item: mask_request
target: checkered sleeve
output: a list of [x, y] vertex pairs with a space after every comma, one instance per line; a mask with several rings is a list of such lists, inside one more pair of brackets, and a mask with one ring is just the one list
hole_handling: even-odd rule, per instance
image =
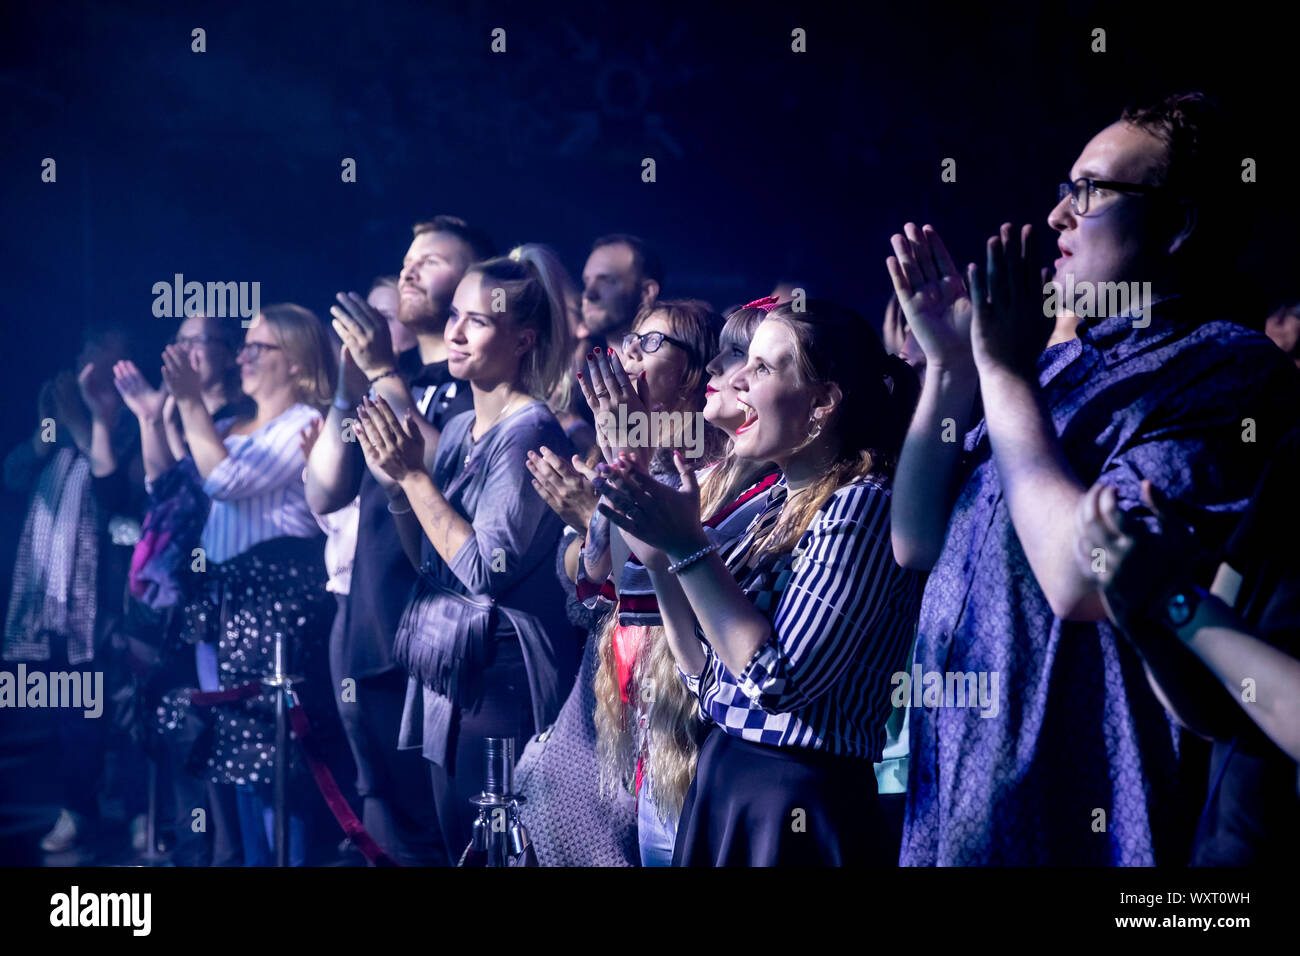
[[708, 711], [708, 690], [716, 685], [716, 676], [717, 658], [709, 644], [703, 638], [702, 632], [697, 623], [696, 635], [705, 654], [705, 663], [699, 675], [688, 675], [677, 666], [678, 673], [690, 693], [697, 698], [697, 716], [706, 725], [714, 722]]
[[770, 714], [802, 710], [833, 688], [859, 656], [887, 652], [894, 641], [881, 619], [891, 604], [890, 593], [900, 585], [903, 570], [894, 562], [890, 540], [888, 491], [871, 483], [854, 483], [834, 494], [796, 548], [792, 565], [784, 574], [789, 576], [772, 617], [772, 636], [759, 648], [739, 676], [738, 686], [749, 699]]

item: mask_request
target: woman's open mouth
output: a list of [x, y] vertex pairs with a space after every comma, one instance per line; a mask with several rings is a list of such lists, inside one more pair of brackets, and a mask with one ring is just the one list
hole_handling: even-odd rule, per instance
[[737, 403], [746, 414], [745, 420], [736, 430], [736, 434], [739, 435], [751, 429], [758, 421], [758, 413], [756, 410], [742, 402]]

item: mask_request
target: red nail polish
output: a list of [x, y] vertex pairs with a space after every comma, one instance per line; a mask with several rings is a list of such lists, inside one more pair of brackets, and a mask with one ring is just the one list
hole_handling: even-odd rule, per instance
[[577, 372], [577, 378], [582, 381], [583, 377], [583, 376], [581, 372]]
[[611, 348], [607, 348], [607, 354], [612, 356], [613, 354], [613, 349]]

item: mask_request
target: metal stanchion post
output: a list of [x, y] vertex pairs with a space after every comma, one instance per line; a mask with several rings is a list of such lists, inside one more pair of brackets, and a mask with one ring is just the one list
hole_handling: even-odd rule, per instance
[[159, 865], [167, 862], [167, 857], [158, 851], [158, 795], [159, 777], [158, 766], [153, 756], [148, 756], [148, 803], [146, 831], [147, 845], [140, 857], [141, 862], [150, 865]]
[[276, 760], [274, 774], [273, 805], [275, 856], [277, 867], [287, 867], [289, 863], [287, 798], [288, 794], [289, 734], [287, 709], [286, 704], [291, 682], [285, 674], [284, 647], [284, 636], [281, 631], [275, 635], [274, 654], [274, 675], [268, 683], [273, 689], [275, 696], [276, 743]]
[[525, 865], [529, 861], [531, 848], [528, 834], [520, 819], [519, 806], [525, 799], [513, 792], [513, 775], [515, 763], [515, 738], [486, 738], [484, 742], [485, 752], [485, 779], [482, 792], [469, 800], [479, 811], [473, 825], [472, 841], [462, 858], [462, 864], [496, 867]]

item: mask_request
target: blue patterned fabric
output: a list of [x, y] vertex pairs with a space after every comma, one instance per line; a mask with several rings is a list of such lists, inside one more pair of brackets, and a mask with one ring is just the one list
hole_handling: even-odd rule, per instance
[[[1139, 657], [1107, 622], [1064, 622], [1054, 616], [1016, 536], [991, 453], [984, 421], [965, 436], [969, 474], [958, 495], [943, 550], [924, 592], [915, 661], [926, 672], [998, 672], [1001, 692], [995, 716], [975, 707], [912, 707], [909, 793], [900, 862], [904, 865], [1054, 864], [1059, 865], [1181, 865], [1188, 850], [1178, 831], [1177, 732], [1147, 684]], [[1122, 315], [1081, 324], [1078, 338], [1052, 347], [1039, 358], [1041, 396], [1075, 477], [1088, 485], [1100, 480], [1115, 486], [1125, 512], [1154, 524], [1138, 495], [1143, 477], [1172, 497], [1205, 510], [1197, 534], [1209, 548], [1217, 548], [1241, 513], [1274, 443], [1300, 415], [1300, 374], [1267, 339], [1229, 322], [1194, 323], [1191, 303], [1177, 298], [1155, 305], [1146, 329]], [[1254, 441], [1243, 440], [1245, 418], [1255, 421]]]

